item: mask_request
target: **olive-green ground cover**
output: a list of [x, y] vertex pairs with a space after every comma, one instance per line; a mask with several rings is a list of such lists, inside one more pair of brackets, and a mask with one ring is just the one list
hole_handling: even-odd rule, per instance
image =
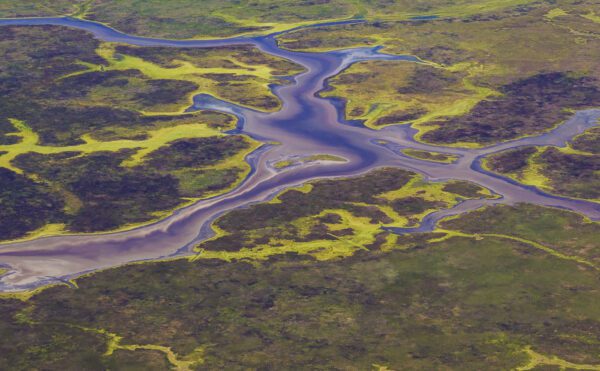
[[257, 109], [276, 110], [280, 103], [271, 92], [268, 85], [279, 81], [279, 77], [301, 72], [301, 68], [286, 60], [270, 56], [250, 47], [219, 48], [202, 50], [150, 48], [140, 48], [100, 42], [87, 33], [59, 27], [0, 27], [0, 92], [0, 182], [2, 186], [0, 217], [0, 240], [12, 239], [68, 232], [92, 232], [127, 228], [165, 216], [174, 209], [199, 199], [227, 191], [240, 182], [250, 170], [243, 157], [260, 144], [245, 136], [224, 134], [235, 126], [235, 117], [208, 111], [185, 113], [194, 94], [206, 93]]
[[20, 1], [2, 0], [0, 4], [0, 17], [35, 16], [52, 16], [67, 15], [101, 22], [124, 32], [139, 35], [169, 38], [198, 38], [231, 36], [242, 34], [268, 33], [326, 21], [346, 20], [356, 18], [374, 20], [406, 20], [414, 16], [433, 15], [456, 16], [467, 16], [495, 11], [506, 8], [534, 3], [530, 0], [483, 0], [438, 1], [428, 0], [415, 2], [407, 0], [396, 1], [378, 0], [302, 0], [298, 1], [284, 0], [262, 0], [258, 1], [236, 0], [205, 0], [199, 5], [197, 1], [189, 0], [160, 1], [156, 0], [80, 0], [72, 2], [58, 1]]
[[433, 20], [411, 21], [373, 20], [368, 22], [300, 30], [279, 36], [282, 47], [298, 50], [327, 50], [351, 47], [382, 45], [387, 53], [415, 55], [423, 60], [422, 64], [373, 61], [356, 64], [330, 80], [331, 88], [323, 94], [342, 98], [347, 102], [346, 115], [349, 119], [362, 120], [366, 126], [377, 129], [387, 125], [410, 123], [419, 130], [418, 139], [439, 144], [475, 147], [547, 131], [569, 116], [569, 111], [597, 106], [600, 84], [600, 71], [597, 63], [600, 40], [599, 24], [594, 16], [600, 9], [594, 2], [574, 2], [566, 0], [553, 3], [539, 2], [525, 6], [508, 5], [504, 9], [466, 16], [443, 16]]
[[512, 178], [525, 184], [534, 185], [548, 192], [564, 196], [573, 197], [600, 202], [600, 132], [597, 128], [593, 128], [573, 139], [566, 147], [526, 147], [514, 150], [504, 151], [489, 157], [484, 163], [485, 167], [490, 170]]
[[[426, 213], [453, 205], [465, 198], [492, 197], [486, 190], [465, 182], [427, 183], [411, 172], [386, 168], [359, 178], [322, 181], [284, 192], [273, 201], [230, 212], [215, 222], [216, 237], [197, 246], [194, 258], [130, 265], [92, 274], [63, 285], [22, 294], [2, 295], [0, 306], [0, 369], [373, 369], [599, 369], [600, 315], [598, 309], [599, 225], [574, 213], [529, 205], [496, 206], [448, 219], [433, 233], [397, 236], [381, 227], [416, 225]], [[279, 78], [299, 71], [297, 67], [247, 48], [171, 51], [100, 43], [83, 33], [55, 27], [1, 28], [2, 61], [0, 67], [0, 239], [77, 231], [111, 230], [150, 221], [189, 201], [231, 188], [245, 173], [242, 156], [258, 144], [244, 137], [222, 134], [234, 125], [232, 117], [208, 112], [182, 114], [192, 95], [202, 91], [256, 109], [275, 110], [279, 104], [265, 87]], [[183, 38], [267, 32], [325, 19], [366, 16], [367, 24], [329, 27], [296, 32], [279, 37], [285, 48], [322, 50], [382, 43], [392, 53], [414, 54], [426, 62], [421, 65], [371, 61], [354, 65], [330, 81], [333, 89], [323, 94], [347, 99], [347, 115], [375, 128], [412, 121], [420, 131], [419, 139], [437, 143], [478, 146], [547, 130], [571, 114], [566, 109], [588, 108], [598, 103], [598, 5], [592, 2], [464, 1], [409, 1], [205, 2], [203, 8], [185, 1], [123, 1], [70, 2], [0, 2], [0, 16], [32, 16], [70, 14], [101, 21], [134, 34]], [[488, 168], [552, 192], [579, 198], [597, 199], [598, 135], [593, 129], [564, 148], [527, 148], [500, 154], [487, 161]], [[412, 151], [407, 156], [451, 161], [441, 154]], [[441, 20], [406, 22], [408, 16], [438, 14]]]
[[[0, 334], [1, 367], [6, 369], [55, 368], [80, 369], [103, 369], [113, 367], [155, 367], [163, 370], [168, 364], [184, 369], [260, 369], [264, 368], [325, 369], [495, 369], [568, 367], [594, 370], [600, 367], [597, 353], [600, 322], [598, 280], [598, 246], [594, 242], [600, 227], [571, 212], [526, 205], [498, 206], [466, 214], [443, 223], [435, 233], [398, 236], [387, 234], [382, 243], [365, 243], [357, 249], [352, 239], [371, 227], [370, 217], [356, 217], [342, 229], [332, 227], [332, 235], [347, 239], [345, 247], [350, 253], [343, 255], [325, 255], [317, 251], [290, 251], [286, 245], [272, 247], [273, 253], [266, 257], [249, 255], [216, 257], [202, 253], [192, 259], [139, 264], [103, 271], [72, 281], [72, 285], [49, 287], [24, 301], [10, 295], [1, 300]], [[391, 180], [402, 178], [392, 170], [375, 172], [363, 178], [317, 182], [292, 198], [293, 190], [278, 196], [282, 205], [300, 207], [304, 197], [319, 197], [330, 187], [346, 191], [350, 198], [372, 204], [381, 190], [363, 187], [372, 178], [385, 188]], [[276, 202], [228, 214], [216, 224], [225, 230], [241, 228], [246, 235], [260, 235], [268, 222], [270, 230], [289, 231], [297, 215], [279, 213]], [[338, 225], [359, 211], [345, 210], [323, 215], [309, 213], [302, 225]], [[229, 241], [229, 252], [240, 251], [239, 241]], [[463, 186], [451, 188], [469, 195], [473, 190]], [[313, 231], [303, 237], [307, 241], [321, 238]], [[346, 198], [335, 207], [343, 208]]]

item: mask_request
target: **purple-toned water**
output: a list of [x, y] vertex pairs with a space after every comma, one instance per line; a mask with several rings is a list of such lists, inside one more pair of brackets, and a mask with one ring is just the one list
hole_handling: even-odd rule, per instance
[[[78, 276], [87, 272], [121, 265], [131, 262], [191, 254], [194, 245], [213, 235], [211, 224], [217, 217], [230, 210], [270, 199], [282, 190], [314, 179], [355, 176], [379, 167], [393, 166], [416, 171], [432, 182], [453, 179], [471, 181], [488, 188], [502, 197], [494, 200], [468, 200], [451, 209], [429, 214], [418, 228], [396, 230], [402, 233], [432, 230], [441, 218], [496, 203], [511, 204], [525, 202], [574, 210], [596, 220], [600, 218], [600, 204], [549, 195], [534, 188], [482, 170], [479, 164], [482, 157], [501, 150], [529, 145], [565, 145], [566, 141], [595, 125], [600, 117], [600, 110], [580, 111], [555, 130], [538, 136], [525, 138], [481, 149], [466, 149], [434, 146], [416, 142], [413, 138], [415, 130], [406, 125], [389, 127], [376, 131], [343, 120], [343, 106], [340, 101], [318, 97], [318, 92], [325, 88], [327, 79], [339, 73], [353, 63], [366, 60], [394, 60], [400, 63], [421, 63], [413, 56], [397, 56], [380, 53], [378, 48], [362, 48], [320, 53], [295, 52], [278, 48], [274, 35], [259, 37], [242, 37], [219, 40], [195, 40], [175, 41], [129, 36], [100, 24], [69, 18], [36, 18], [30, 19], [0, 20], [0, 25], [58, 25], [86, 30], [102, 40], [145, 46], [194, 47], [199, 48], [243, 44], [252, 45], [267, 53], [288, 59], [305, 67], [306, 71], [293, 77], [287, 85], [273, 86], [273, 91], [282, 101], [281, 111], [265, 113], [233, 105], [203, 94], [196, 97], [190, 110], [211, 109], [235, 114], [240, 120], [236, 132], [242, 132], [266, 143], [280, 143], [262, 147], [246, 158], [253, 171], [242, 184], [227, 194], [197, 202], [156, 223], [123, 232], [100, 234], [45, 237], [30, 241], [0, 244], [0, 263], [12, 271], [0, 279], [0, 291], [14, 291], [28, 289]], [[313, 154], [329, 154], [345, 158], [346, 162], [315, 163], [278, 170], [269, 165], [278, 161]], [[401, 149], [410, 148], [454, 154], [460, 157], [453, 164], [445, 164], [415, 159], [402, 154]]]

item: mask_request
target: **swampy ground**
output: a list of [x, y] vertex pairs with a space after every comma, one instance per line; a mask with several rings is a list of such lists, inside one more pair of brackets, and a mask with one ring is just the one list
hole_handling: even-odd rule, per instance
[[[405, 369], [508, 370], [600, 369], [600, 223], [576, 212], [526, 203], [502, 204], [502, 196], [473, 182], [449, 179], [433, 180], [414, 169], [380, 167], [358, 176], [315, 180], [277, 192], [273, 199], [230, 210], [211, 223], [215, 235], [192, 246], [191, 254], [139, 262], [72, 277], [30, 291], [0, 292], [0, 370], [280, 369], [401, 370]], [[83, 30], [51, 25], [24, 26], [2, 25], [0, 31], [0, 241], [32, 240], [43, 236], [124, 231], [162, 220], [188, 205], [235, 190], [254, 170], [245, 157], [266, 144], [239, 130], [236, 115], [205, 109], [189, 112], [195, 95], [206, 94], [253, 112], [274, 113], [284, 106], [271, 86], [286, 85], [306, 68], [248, 44], [206, 48], [137, 46], [100, 40]], [[274, 37], [283, 49], [321, 53], [345, 48], [382, 46], [385, 53], [416, 56], [421, 63], [385, 60], [355, 62], [332, 77], [319, 96], [341, 102], [341, 117], [375, 131], [410, 123], [421, 143], [450, 147], [479, 148], [550, 131], [580, 110], [600, 107], [600, 6], [595, 1], [461, 0], [389, 1], [335, 0], [313, 1], [187, 1], [0, 1], [0, 18], [66, 16], [103, 23], [127, 34], [169, 39], [201, 39], [281, 33]], [[524, 146], [494, 153], [482, 159], [483, 170], [552, 195], [600, 204], [600, 128], [590, 128], [563, 146]], [[417, 227], [426, 215], [476, 199], [489, 199], [489, 206], [442, 219], [431, 232], [398, 234], [393, 228]], [[273, 163], [275, 172], [345, 160], [332, 154], [307, 154]], [[457, 154], [406, 148], [401, 151], [406, 157], [444, 164], [456, 162]], [[361, 21], [295, 29], [300, 26], [353, 19]], [[0, 276], [11, 275], [11, 267], [0, 265]]]

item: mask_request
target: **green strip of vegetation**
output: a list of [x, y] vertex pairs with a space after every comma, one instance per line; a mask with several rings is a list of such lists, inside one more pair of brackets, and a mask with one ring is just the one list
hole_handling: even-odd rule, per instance
[[326, 154], [318, 154], [304, 157], [292, 158], [276, 162], [273, 167], [277, 169], [281, 169], [293, 166], [305, 164], [309, 163], [326, 161], [327, 162], [347, 162], [344, 158], [337, 156]]
[[425, 151], [413, 149], [405, 149], [401, 152], [408, 156], [419, 159], [443, 163], [452, 163], [458, 159], [458, 156], [450, 154], [435, 152]]

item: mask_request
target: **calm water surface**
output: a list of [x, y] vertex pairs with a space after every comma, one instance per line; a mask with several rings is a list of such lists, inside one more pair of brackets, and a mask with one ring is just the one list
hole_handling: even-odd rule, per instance
[[[414, 138], [415, 130], [406, 125], [389, 127], [376, 131], [363, 127], [358, 122], [346, 122], [343, 117], [343, 104], [340, 100], [320, 98], [317, 94], [326, 87], [327, 80], [354, 63], [369, 60], [392, 60], [398, 63], [421, 63], [416, 57], [390, 55], [381, 52], [379, 48], [360, 48], [320, 53], [295, 52], [279, 48], [274, 35], [259, 37], [242, 37], [214, 40], [168, 40], [130, 36], [97, 23], [70, 18], [0, 19], [0, 25], [58, 25], [85, 30], [103, 40], [142, 46], [191, 47], [201, 48], [234, 45], [251, 45], [267, 53], [288, 59], [305, 67], [306, 71], [293, 77], [285, 84], [274, 86], [272, 91], [283, 101], [281, 110], [274, 113], [259, 112], [222, 101], [205, 94], [197, 95], [190, 110], [209, 109], [235, 114], [239, 120], [235, 133], [243, 133], [266, 143], [276, 142], [280, 145], [264, 145], [246, 158], [253, 170], [241, 185], [229, 193], [199, 202], [176, 212], [168, 218], [146, 226], [123, 232], [89, 235], [55, 236], [23, 242], [0, 244], [0, 264], [9, 268], [11, 273], [0, 278], [0, 291], [23, 290], [71, 278], [92, 271], [138, 261], [190, 254], [194, 245], [213, 235], [210, 225], [217, 217], [230, 210], [270, 199], [282, 190], [314, 179], [355, 176], [379, 167], [394, 166], [418, 172], [431, 182], [452, 179], [472, 181], [499, 195], [498, 199], [468, 200], [451, 209], [438, 211], [427, 216], [418, 228], [397, 228], [392, 230], [401, 233], [432, 230], [440, 219], [496, 203], [511, 204], [525, 202], [574, 210], [596, 220], [600, 219], [600, 204], [554, 196], [482, 169], [480, 163], [483, 157], [502, 150], [529, 145], [551, 145], [564, 146], [568, 140], [597, 124], [600, 110], [581, 110], [555, 130], [541, 135], [516, 140], [481, 149], [466, 149], [434, 146], [416, 142]], [[270, 165], [284, 159], [312, 154], [330, 154], [345, 158], [346, 162], [323, 162], [277, 170]], [[400, 152], [406, 148], [457, 154], [458, 160], [450, 165], [409, 158]]]

